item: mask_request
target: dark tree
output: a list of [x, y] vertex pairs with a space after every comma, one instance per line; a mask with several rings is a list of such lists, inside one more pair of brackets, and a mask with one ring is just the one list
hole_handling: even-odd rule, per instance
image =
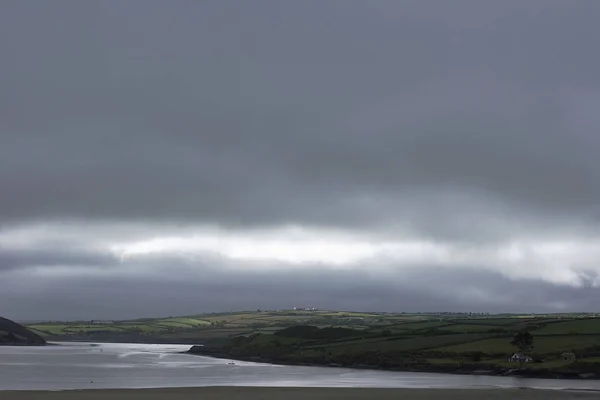
[[533, 348], [533, 337], [528, 331], [524, 330], [517, 333], [511, 342], [511, 344], [519, 349], [519, 352], [525, 355]]
[[528, 331], [524, 330], [516, 334], [511, 343], [511, 344], [519, 349], [520, 356], [519, 365], [519, 369], [521, 368], [523, 363], [524, 359], [529, 351], [533, 348], [533, 337]]

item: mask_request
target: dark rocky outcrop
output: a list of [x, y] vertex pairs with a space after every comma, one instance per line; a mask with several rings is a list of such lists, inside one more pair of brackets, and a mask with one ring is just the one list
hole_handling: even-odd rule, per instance
[[0, 345], [45, 345], [46, 341], [40, 336], [20, 325], [8, 319], [0, 317]]

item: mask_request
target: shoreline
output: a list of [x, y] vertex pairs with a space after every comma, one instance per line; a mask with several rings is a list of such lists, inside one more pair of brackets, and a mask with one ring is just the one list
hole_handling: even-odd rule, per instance
[[[578, 380], [600, 380], [599, 376], [593, 373], [580, 372], [566, 373], [553, 372], [548, 370], [516, 369], [491, 369], [484, 366], [463, 365], [461, 369], [451, 368], [433, 364], [415, 364], [413, 368], [379, 366], [360, 364], [345, 364], [312, 362], [308, 361], [284, 360], [261, 356], [241, 355], [233, 355], [201, 345], [192, 345], [191, 349], [178, 353], [194, 356], [201, 356], [221, 359], [289, 366], [299, 366], [329, 368], [339, 368], [395, 372], [407, 372], [441, 374], [478, 376], [509, 377], [539, 379]], [[125, 341], [109, 342], [101, 340], [86, 341], [82, 340], [62, 340], [61, 343], [123, 343], [139, 344], [176, 345], [190, 345], [190, 343], [163, 343], [154, 341]], [[48, 342], [46, 346], [59, 346], [62, 344]]]
[[77, 400], [81, 399], [92, 400], [116, 399], [127, 400], [188, 400], [200, 398], [204, 400], [230, 399], [259, 400], [274, 400], [278, 399], [293, 400], [302, 400], [310, 398], [316, 400], [389, 400], [401, 398], [405, 400], [421, 400], [442, 398], [446, 400], [478, 400], [484, 398], [488, 400], [500, 400], [504, 399], [517, 400], [525, 399], [530, 400], [566, 400], [574, 398], [583, 399], [600, 399], [600, 393], [594, 392], [560, 390], [517, 389], [499, 388], [448, 389], [442, 388], [417, 389], [409, 388], [358, 388], [278, 387], [239, 386], [233, 387], [215, 386], [207, 387], [140, 389], [101, 389], [50, 391], [0, 391], [0, 397], [4, 400], [24, 400], [34, 398], [38, 400]]
[[75, 343], [107, 343], [130, 344], [146, 344], [169, 345], [183, 345], [192, 346], [197, 344], [198, 340], [184, 340], [176, 341], [166, 340], [164, 341], [152, 339], [135, 337], [119, 338], [109, 338], [111, 339], [90, 337], [89, 338], [81, 337], [74, 338], [58, 336], [49, 336], [46, 342]]
[[0, 342], [0, 347], [42, 347], [52, 345], [48, 343], [24, 343], [20, 342], [12, 343], [8, 343], [2, 342], [1, 344]]
[[321, 363], [287, 360], [272, 359], [267, 357], [259, 356], [246, 356], [232, 355], [221, 352], [215, 352], [211, 350], [203, 353], [200, 349], [204, 347], [196, 345], [189, 350], [181, 353], [193, 356], [200, 356], [237, 361], [252, 362], [278, 365], [293, 366], [301, 366], [331, 368], [339, 368], [395, 372], [406, 372], [460, 375], [526, 378], [537, 379], [578, 380], [600, 380], [595, 374], [577, 373], [569, 374], [527, 369], [522, 370], [510, 369], [503, 370], [477, 369], [468, 368], [462, 369], [431, 368], [432, 364], [427, 365], [410, 369], [398, 367], [387, 367], [356, 364], [348, 365], [329, 363]]

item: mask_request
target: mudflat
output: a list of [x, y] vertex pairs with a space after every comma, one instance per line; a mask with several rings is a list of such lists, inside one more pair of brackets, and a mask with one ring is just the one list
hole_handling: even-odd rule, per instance
[[501, 400], [517, 400], [521, 399], [534, 400], [543, 400], [600, 399], [600, 393], [592, 392], [547, 391], [543, 390], [515, 389], [389, 389], [367, 388], [290, 388], [268, 387], [202, 387], [200, 388], [187, 388], [111, 390], [39, 391], [0, 391], [0, 400], [85, 400], [204, 400], [280, 400], [386, 400], [398, 399], [407, 400]]

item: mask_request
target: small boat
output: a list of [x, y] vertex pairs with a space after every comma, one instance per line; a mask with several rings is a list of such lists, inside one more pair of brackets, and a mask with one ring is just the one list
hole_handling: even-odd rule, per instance
[[229, 362], [228, 365], [235, 365], [235, 362]]

